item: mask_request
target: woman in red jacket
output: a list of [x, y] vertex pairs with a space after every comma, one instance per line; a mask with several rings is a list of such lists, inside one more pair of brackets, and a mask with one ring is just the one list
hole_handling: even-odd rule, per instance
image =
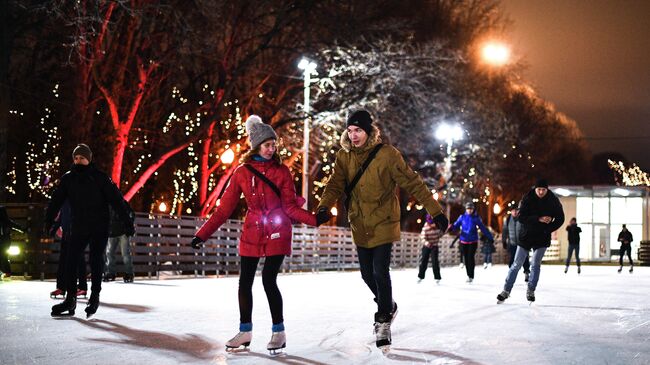
[[272, 315], [272, 337], [267, 347], [272, 353], [286, 347], [286, 338], [283, 321], [282, 298], [276, 282], [284, 257], [291, 254], [292, 226], [291, 219], [310, 225], [319, 225], [330, 219], [328, 213], [316, 215], [299, 207], [292, 176], [288, 168], [281, 164], [276, 145], [277, 136], [271, 126], [264, 124], [258, 116], [252, 115], [246, 120], [246, 128], [250, 150], [241, 159], [242, 165], [235, 170], [218, 206], [209, 219], [198, 231], [192, 241], [192, 247], [199, 248], [201, 243], [207, 240], [231, 215], [238, 203], [242, 192], [248, 207], [239, 246], [241, 260], [239, 286], [240, 326], [238, 334], [225, 344], [228, 349], [250, 346], [252, 336], [252, 286], [258, 263], [261, 257], [265, 257], [262, 279]]

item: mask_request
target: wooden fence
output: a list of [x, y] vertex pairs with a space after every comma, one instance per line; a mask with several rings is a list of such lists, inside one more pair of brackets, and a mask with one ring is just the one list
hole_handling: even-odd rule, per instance
[[[164, 215], [138, 214], [136, 218], [136, 235], [130, 238], [135, 275], [158, 278], [162, 275], [237, 275], [239, 268], [238, 241], [243, 226], [241, 221], [229, 220], [213, 234], [202, 249], [196, 251], [190, 247], [190, 240], [206, 219], [190, 216], [172, 217]], [[346, 228], [329, 226], [313, 227], [298, 225], [293, 228], [292, 255], [285, 260], [282, 268], [283, 272], [311, 272], [358, 269], [357, 257], [350, 230]], [[11, 261], [14, 273], [42, 279], [55, 277], [61, 242], [39, 236], [44, 206], [28, 205], [14, 205], [8, 208], [11, 217], [19, 223], [32, 228], [24, 235], [16, 235], [13, 241], [22, 246], [22, 253]], [[418, 265], [421, 248], [420, 233], [403, 232], [400, 241], [394, 243], [391, 268], [412, 268]], [[458, 265], [459, 261], [457, 245], [450, 249], [452, 238], [448, 235], [441, 240], [439, 257], [442, 266]], [[498, 238], [496, 243], [497, 251], [493, 256], [493, 263], [506, 263], [507, 255]], [[476, 258], [477, 265], [484, 263], [480, 248]], [[118, 264], [118, 272], [124, 269]]]

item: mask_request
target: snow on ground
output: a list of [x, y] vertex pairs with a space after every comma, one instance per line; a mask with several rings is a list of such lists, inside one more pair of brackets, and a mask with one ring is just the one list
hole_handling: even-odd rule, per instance
[[280, 275], [279, 282], [284, 298], [288, 348], [285, 355], [271, 357], [265, 349], [271, 334], [271, 320], [260, 277], [254, 282], [254, 333], [250, 351], [227, 355], [223, 344], [238, 331], [237, 277], [161, 280], [137, 280], [134, 284], [106, 283], [101, 297], [102, 305], [93, 320], [85, 320], [84, 303], [79, 303], [76, 316], [70, 319], [52, 319], [49, 308], [55, 303], [47, 294], [55, 288], [53, 282], [11, 280], [0, 283], [1, 364], [49, 364], [56, 363], [103, 364], [402, 364], [650, 364], [650, 267], [636, 267], [635, 272], [618, 274], [613, 266], [584, 266], [582, 275], [578, 275], [574, 265], [567, 275], [560, 266], [543, 266], [536, 302], [530, 307], [526, 299], [522, 274], [507, 302], [497, 306], [495, 297], [501, 289], [508, 268], [501, 265], [485, 270], [477, 266], [475, 283], [466, 285], [464, 271], [456, 267], [442, 269], [443, 281], [435, 285], [430, 268], [425, 280], [418, 284], [415, 269], [392, 271], [394, 296], [399, 306], [399, 313], [393, 325], [393, 347], [386, 357], [375, 348], [372, 330], [374, 303], [358, 272]]

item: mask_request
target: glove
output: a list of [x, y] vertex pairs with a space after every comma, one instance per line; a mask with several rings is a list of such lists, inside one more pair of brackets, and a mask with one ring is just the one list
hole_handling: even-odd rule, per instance
[[316, 214], [316, 225], [319, 226], [326, 222], [330, 220], [331, 216], [327, 208], [326, 207], [323, 207], [319, 208]]
[[449, 221], [447, 217], [442, 213], [441, 213], [433, 217], [433, 221], [436, 226], [440, 229], [442, 233], [445, 233], [449, 224]]
[[191, 247], [194, 249], [200, 249], [204, 241], [200, 238], [196, 236], [194, 236], [191, 242]]

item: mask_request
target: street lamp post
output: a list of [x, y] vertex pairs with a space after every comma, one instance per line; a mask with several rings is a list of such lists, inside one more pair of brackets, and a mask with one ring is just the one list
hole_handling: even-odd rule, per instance
[[304, 209], [308, 209], [309, 190], [309, 182], [308, 165], [309, 151], [310, 129], [310, 103], [309, 105], [310, 94], [311, 75], [315, 72], [317, 65], [313, 62], [305, 58], [302, 58], [298, 65], [299, 69], [303, 70], [304, 82], [304, 101], [303, 108], [305, 115], [304, 124], [303, 147], [302, 186], [302, 195], [305, 200], [303, 207]]
[[[454, 141], [462, 140], [463, 136], [463, 131], [458, 124], [450, 125], [443, 123], [438, 126], [436, 130], [435, 135], [437, 139], [445, 141], [447, 145], [447, 155], [445, 159], [445, 183], [448, 183], [451, 178], [452, 149]], [[447, 204], [447, 217], [450, 213], [450, 206], [451, 205]]]

